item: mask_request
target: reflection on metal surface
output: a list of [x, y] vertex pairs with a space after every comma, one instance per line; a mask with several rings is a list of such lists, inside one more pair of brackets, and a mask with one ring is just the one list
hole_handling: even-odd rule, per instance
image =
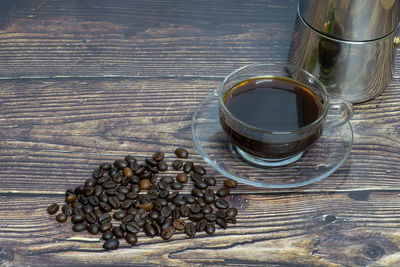
[[[289, 59], [290, 63], [306, 70], [315, 76], [326, 86], [329, 93], [334, 97], [340, 97], [355, 103], [369, 100], [381, 94], [391, 81], [393, 75], [396, 44], [400, 43], [397, 34], [398, 2], [382, 1], [335, 0], [323, 1], [301, 0], [299, 6], [299, 13], [296, 20]], [[364, 28], [368, 28], [372, 20], [376, 26], [366, 30], [361, 30], [357, 25], [364, 21]], [[361, 3], [365, 3], [363, 11], [359, 10]], [[345, 7], [349, 9], [344, 13], [340, 13]], [[318, 9], [310, 11], [305, 7]], [[366, 41], [367, 36], [370, 40]], [[347, 39], [352, 41], [343, 41]], [[366, 15], [370, 15], [369, 19]]]

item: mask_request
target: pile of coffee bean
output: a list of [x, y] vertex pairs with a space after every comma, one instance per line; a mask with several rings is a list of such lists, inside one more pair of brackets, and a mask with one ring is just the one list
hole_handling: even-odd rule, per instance
[[[157, 152], [140, 164], [134, 156], [128, 155], [123, 159], [114, 160], [113, 164], [103, 163], [93, 171], [92, 177], [86, 180], [84, 184], [72, 189], [67, 190], [65, 196], [65, 203], [55, 218], [60, 223], [66, 222], [69, 218], [73, 225], [72, 230], [76, 232], [86, 231], [93, 235], [102, 234], [103, 246], [105, 250], [113, 250], [119, 248], [119, 240], [123, 239], [130, 245], [137, 243], [137, 235], [141, 230], [149, 237], [159, 236], [167, 241], [177, 232], [184, 232], [187, 236], [192, 237], [198, 232], [214, 233], [217, 226], [224, 229], [230, 224], [236, 224], [237, 208], [228, 206], [229, 204], [225, 199], [230, 193], [231, 188], [235, 188], [238, 184], [233, 180], [227, 179], [221, 187], [215, 191], [211, 187], [216, 186], [217, 182], [215, 178], [206, 176], [206, 169], [188, 160], [188, 151], [183, 148], [178, 148], [174, 151], [177, 158], [170, 164], [177, 174], [159, 176], [170, 168], [164, 158], [164, 152]], [[190, 194], [184, 194], [180, 191], [191, 179], [193, 186]], [[56, 214], [59, 210], [59, 204], [53, 203], [47, 209], [48, 214]]]

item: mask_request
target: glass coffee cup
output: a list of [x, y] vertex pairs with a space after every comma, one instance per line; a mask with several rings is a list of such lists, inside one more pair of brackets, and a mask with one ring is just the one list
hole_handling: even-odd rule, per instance
[[229, 138], [232, 144], [232, 149], [243, 159], [252, 164], [265, 167], [286, 165], [294, 162], [299, 159], [320, 136], [325, 129], [340, 126], [346, 123], [353, 117], [353, 106], [348, 102], [341, 99], [330, 99], [324, 85], [306, 71], [293, 66], [282, 64], [255, 64], [246, 66], [235, 71], [225, 78], [218, 91], [219, 119], [222, 128]]

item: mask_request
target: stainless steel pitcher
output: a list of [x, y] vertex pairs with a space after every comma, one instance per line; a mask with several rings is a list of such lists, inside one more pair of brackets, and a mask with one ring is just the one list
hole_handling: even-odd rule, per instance
[[290, 63], [308, 71], [316, 77], [324, 84], [331, 95], [343, 98], [354, 103], [370, 100], [381, 94], [391, 81], [393, 74], [396, 50], [399, 40], [397, 33], [399, 14], [399, 0], [299, 0], [298, 12], [289, 57]]

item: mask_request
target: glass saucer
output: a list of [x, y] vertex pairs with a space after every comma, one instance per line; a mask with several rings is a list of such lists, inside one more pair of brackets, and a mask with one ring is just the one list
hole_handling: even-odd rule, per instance
[[220, 173], [239, 182], [255, 186], [267, 188], [291, 188], [303, 186], [319, 181], [327, 177], [333, 173], [345, 162], [349, 155], [352, 147], [353, 139], [353, 132], [350, 122], [341, 126], [325, 130], [319, 139], [304, 153], [300, 159], [295, 162], [285, 166], [277, 167], [262, 167], [250, 164], [241, 158], [232, 145], [220, 126], [219, 118], [217, 90], [204, 98], [193, 114], [191, 128], [193, 141], [197, 149], [204, 160]]

